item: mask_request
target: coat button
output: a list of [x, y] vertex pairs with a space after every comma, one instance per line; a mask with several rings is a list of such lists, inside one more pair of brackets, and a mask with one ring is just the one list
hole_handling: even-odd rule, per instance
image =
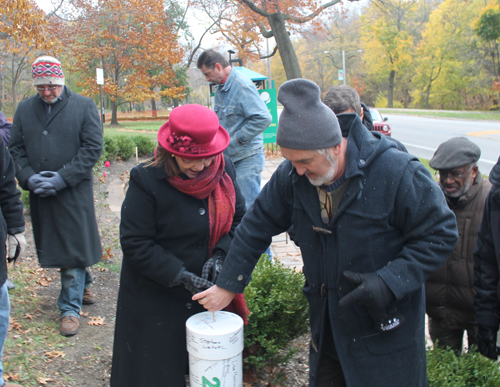
[[360, 164], [364, 165], [365, 164], [365, 160], [361, 159], [360, 162]]
[[199, 211], [199, 213], [200, 215], [204, 215], [206, 211], [205, 210], [204, 208], [200, 208]]
[[191, 303], [187, 303], [186, 306], [186, 307], [188, 310], [192, 308], [192, 304]]
[[48, 133], [45, 129], [43, 132], [44, 135], [47, 135]]
[[242, 281], [243, 279], [243, 275], [238, 275], [237, 279], [238, 281]]

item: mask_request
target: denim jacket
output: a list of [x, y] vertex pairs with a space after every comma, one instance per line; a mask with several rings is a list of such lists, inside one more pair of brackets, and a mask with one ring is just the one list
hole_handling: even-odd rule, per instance
[[228, 132], [230, 136], [230, 144], [224, 153], [231, 158], [233, 162], [249, 157], [259, 152], [263, 147], [263, 139], [262, 132], [270, 125], [272, 118], [267, 107], [261, 98], [253, 82], [246, 76], [233, 67], [224, 84], [218, 85], [215, 94], [215, 105], [214, 110], [219, 118], [221, 124]]

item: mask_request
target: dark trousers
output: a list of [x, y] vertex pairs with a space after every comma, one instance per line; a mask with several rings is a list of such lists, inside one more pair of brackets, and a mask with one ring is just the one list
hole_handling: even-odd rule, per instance
[[464, 324], [464, 326], [458, 329], [452, 329], [444, 326], [440, 322], [440, 320], [433, 319], [429, 316], [429, 333], [434, 344], [438, 341], [437, 345], [441, 348], [451, 348], [455, 353], [460, 354], [462, 353], [464, 331], [467, 331], [468, 341], [468, 345], [469, 349], [473, 345], [477, 346], [477, 327], [474, 323]]
[[333, 338], [330, 321], [328, 317], [328, 312], [324, 328], [324, 336], [323, 345], [320, 357], [320, 362], [319, 366], [317, 387], [346, 387], [346, 383], [336, 349], [335, 343]]

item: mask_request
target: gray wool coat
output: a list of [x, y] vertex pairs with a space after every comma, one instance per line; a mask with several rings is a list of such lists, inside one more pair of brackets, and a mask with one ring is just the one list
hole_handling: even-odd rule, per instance
[[41, 171], [58, 171], [68, 186], [53, 196], [43, 197], [30, 193], [30, 204], [34, 238], [41, 267], [72, 268], [84, 268], [96, 263], [103, 257], [94, 209], [92, 168], [100, 158], [103, 138], [101, 125], [97, 108], [93, 100], [72, 92], [66, 87], [61, 100], [55, 104], [47, 120], [44, 104], [38, 94], [20, 103], [14, 117], [9, 150], [14, 160], [17, 178], [21, 187], [26, 190], [28, 178]]
[[[441, 266], [454, 248], [458, 237], [455, 218], [445, 201], [444, 195], [424, 166], [413, 156], [400, 151], [382, 135], [369, 133], [356, 114], [344, 114], [338, 116], [341, 127], [349, 126], [345, 176], [348, 180], [348, 185], [336, 213], [328, 226], [322, 223], [317, 189], [303, 176], [299, 176], [289, 160], [282, 163], [262, 190], [237, 229], [221, 273], [217, 281], [218, 286], [236, 292], [242, 292], [260, 255], [270, 243], [272, 236], [287, 230], [293, 225], [303, 258], [306, 282], [303, 290], [310, 307], [311, 346], [309, 387], [317, 386], [318, 367], [323, 344], [325, 317], [327, 313], [340, 361], [348, 387], [426, 387], [425, 304], [423, 284], [430, 274]], [[339, 307], [339, 300], [353, 290], [354, 286], [342, 275], [347, 270], [362, 273], [377, 273], [394, 293], [398, 310], [406, 319], [398, 330], [382, 333], [377, 332], [366, 307], [355, 304], [343, 308]]]

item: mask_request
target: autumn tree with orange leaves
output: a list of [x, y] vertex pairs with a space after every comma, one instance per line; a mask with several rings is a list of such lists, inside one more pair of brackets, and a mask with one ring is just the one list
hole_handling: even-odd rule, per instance
[[96, 82], [96, 68], [104, 68], [105, 84], [102, 89], [109, 97], [112, 102], [112, 116], [111, 125], [117, 125], [117, 107], [123, 103], [140, 101], [167, 96], [171, 98], [183, 98], [185, 87], [178, 84], [174, 68], [183, 58], [183, 49], [177, 42], [176, 30], [165, 11], [163, 1], [159, 0], [101, 0], [95, 1], [77, 0], [71, 3], [77, 9], [76, 20], [68, 25], [67, 44], [72, 53], [72, 68], [79, 71], [82, 76], [83, 94], [92, 96], [98, 94], [98, 86]]
[[[50, 50], [54, 44], [54, 39], [48, 39], [49, 34], [48, 32], [49, 24], [44, 13], [38, 8], [33, 0], [0, 0], [0, 71], [2, 76], [8, 83], [12, 101], [12, 105], [13, 113], [17, 105], [18, 94], [28, 93], [31, 89], [26, 85], [19, 93], [18, 86], [35, 56], [37, 49]], [[1, 106], [1, 110], [5, 110], [5, 106]]]
[[290, 34], [298, 29], [302, 24], [310, 22], [320, 24], [314, 19], [324, 11], [340, 2], [342, 0], [332, 0], [322, 4], [319, 0], [203, 0], [197, 0], [200, 6], [214, 21], [218, 21], [218, 25], [222, 34], [240, 50], [240, 54], [250, 46], [255, 46], [260, 39], [259, 33], [264, 38], [275, 38], [278, 50], [286, 73], [287, 79], [300, 78], [302, 75], [298, 59], [293, 46]]

